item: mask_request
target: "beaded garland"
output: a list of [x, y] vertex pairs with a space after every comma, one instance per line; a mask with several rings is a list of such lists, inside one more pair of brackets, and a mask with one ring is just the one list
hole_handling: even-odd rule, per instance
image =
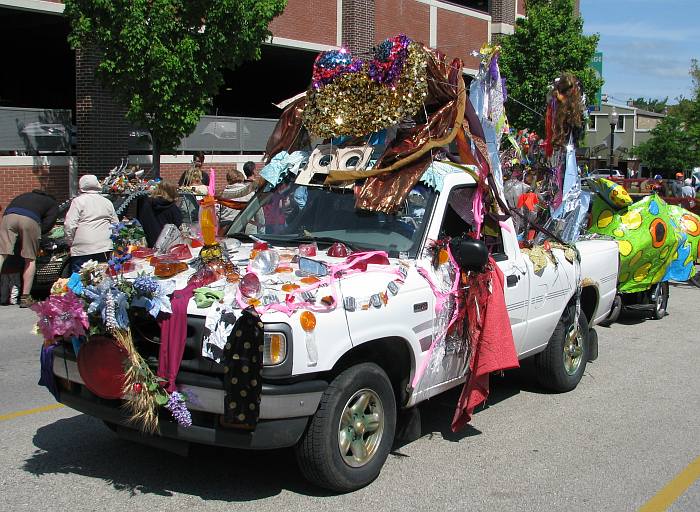
[[403, 118], [414, 116], [419, 110], [427, 93], [426, 55], [423, 47], [404, 36], [387, 40], [378, 46], [374, 60], [357, 69], [357, 62], [345, 52], [340, 57], [337, 50], [332, 56], [320, 55], [314, 68], [314, 79], [311, 89], [307, 94], [307, 103], [303, 115], [303, 123], [310, 132], [322, 138], [329, 138], [343, 135], [362, 136], [398, 123]]

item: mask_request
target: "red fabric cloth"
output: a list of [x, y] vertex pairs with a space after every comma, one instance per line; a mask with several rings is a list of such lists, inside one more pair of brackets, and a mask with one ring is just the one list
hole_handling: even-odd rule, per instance
[[159, 353], [159, 363], [157, 375], [167, 380], [164, 387], [170, 393], [176, 390], [175, 382], [184, 352], [187, 329], [187, 306], [197, 286], [195, 282], [185, 288], [174, 292], [171, 299], [172, 313], [160, 321], [161, 333], [161, 343]]
[[[470, 363], [470, 372], [459, 399], [451, 427], [455, 432], [461, 429], [470, 421], [473, 410], [489, 396], [489, 374], [495, 371], [517, 368], [519, 365], [505, 300], [503, 275], [493, 259], [489, 257], [489, 266], [492, 270], [471, 276], [466, 301], [466, 310], [469, 321], [470, 338], [474, 344], [474, 353]], [[478, 316], [476, 302], [478, 301], [480, 316]], [[491, 282], [492, 293], [487, 290]]]
[[527, 193], [521, 194], [518, 200], [517, 207], [521, 209], [524, 205], [531, 212], [535, 210], [535, 206], [539, 203], [539, 200], [536, 193], [529, 192]]

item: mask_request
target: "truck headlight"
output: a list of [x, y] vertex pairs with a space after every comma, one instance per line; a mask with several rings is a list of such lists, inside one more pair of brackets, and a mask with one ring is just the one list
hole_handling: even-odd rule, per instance
[[287, 339], [285, 334], [280, 332], [264, 332], [263, 364], [266, 366], [273, 366], [281, 364], [286, 359], [287, 353]]

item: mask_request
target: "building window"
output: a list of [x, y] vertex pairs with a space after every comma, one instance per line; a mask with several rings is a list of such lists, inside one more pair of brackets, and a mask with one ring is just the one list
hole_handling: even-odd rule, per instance
[[454, 4], [460, 6], [468, 8], [487, 13], [489, 12], [489, 4], [488, 0], [444, 0], [448, 3]]
[[621, 115], [620, 114], [615, 130], [617, 132], [624, 132], [625, 130], [625, 116]]
[[597, 130], [597, 116], [590, 115], [588, 119], [588, 124], [587, 131], [594, 132]]

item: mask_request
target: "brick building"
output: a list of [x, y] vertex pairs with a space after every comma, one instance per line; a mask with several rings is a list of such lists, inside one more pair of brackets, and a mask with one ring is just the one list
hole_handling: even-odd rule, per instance
[[[136, 155], [132, 146], [135, 130], [124, 121], [123, 110], [94, 79], [96, 56], [91, 50], [71, 51], [65, 39], [69, 29], [61, 1], [35, 0], [0, 0], [0, 45], [10, 49], [14, 71], [12, 80], [0, 84], [0, 178], [7, 185], [0, 190], [0, 206], [18, 193], [34, 187], [47, 188], [61, 198], [68, 196], [78, 175], [90, 172], [103, 175], [124, 157], [148, 167], [150, 160], [147, 155]], [[470, 54], [487, 42], [513, 32], [516, 19], [525, 15], [525, 0], [289, 0], [285, 12], [271, 23], [272, 40], [264, 46], [261, 61], [245, 64], [238, 69], [226, 73], [226, 83], [214, 101], [211, 113], [226, 116], [230, 125], [237, 124], [242, 139], [246, 119], [260, 124], [258, 142], [280, 112], [272, 105], [307, 88], [312, 62], [318, 52], [344, 46], [357, 53], [365, 53], [384, 38], [401, 33], [441, 50], [449, 56], [463, 58], [465, 75], [475, 74], [479, 61]], [[41, 155], [3, 140], [2, 130], [13, 129], [11, 117], [21, 108], [31, 108], [39, 127], [53, 126], [44, 119], [46, 112], [70, 110], [76, 134], [64, 129], [65, 141], [63, 152]], [[167, 178], [178, 176], [192, 158], [186, 152], [202, 150], [210, 154], [207, 165], [213, 165], [220, 175], [250, 159], [260, 160], [263, 147], [260, 142], [244, 146], [242, 141], [229, 152], [200, 141], [183, 144], [179, 155], [163, 155], [162, 174]], [[18, 131], [25, 130], [30, 123], [16, 123]]]

